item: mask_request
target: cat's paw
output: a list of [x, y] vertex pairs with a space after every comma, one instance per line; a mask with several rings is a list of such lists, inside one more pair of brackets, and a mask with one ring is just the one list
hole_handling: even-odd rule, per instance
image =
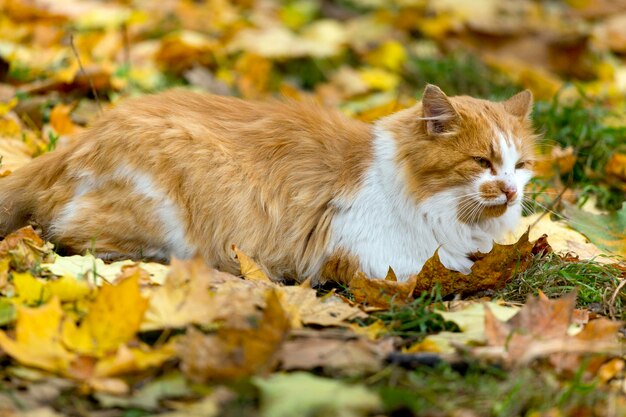
[[471, 274], [471, 267], [473, 266], [474, 262], [468, 258], [465, 254], [450, 254], [444, 250], [439, 251], [439, 257], [442, 264], [448, 269], [459, 272], [465, 275]]

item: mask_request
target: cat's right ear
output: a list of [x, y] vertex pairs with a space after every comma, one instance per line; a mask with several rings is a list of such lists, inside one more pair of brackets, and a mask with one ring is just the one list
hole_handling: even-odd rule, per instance
[[425, 88], [422, 100], [422, 120], [424, 120], [427, 134], [434, 136], [450, 134], [454, 131], [454, 127], [458, 117], [457, 113], [449, 99], [439, 87], [428, 83]]

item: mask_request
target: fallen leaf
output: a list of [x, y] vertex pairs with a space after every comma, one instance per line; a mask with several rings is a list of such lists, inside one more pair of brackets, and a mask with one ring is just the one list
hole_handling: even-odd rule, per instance
[[149, 283], [154, 284], [163, 284], [170, 266], [152, 262], [148, 263], [142, 262], [137, 263], [131, 260], [127, 260], [109, 263], [105, 263], [102, 259], [97, 258], [90, 254], [84, 255], [60, 256], [55, 254], [54, 259], [45, 262], [41, 264], [42, 268], [57, 276], [68, 276], [80, 278], [93, 282], [97, 285], [102, 285], [103, 282], [114, 282], [117, 277], [121, 274], [124, 267], [136, 265], [149, 274]]
[[425, 263], [416, 280], [415, 293], [419, 294], [423, 291], [430, 291], [436, 284], [440, 285], [442, 295], [457, 293], [469, 293], [501, 287], [516, 274], [525, 269], [533, 255], [533, 248], [536, 242], [530, 242], [528, 238], [528, 231], [515, 243], [510, 245], [501, 245], [494, 242], [493, 249], [487, 254], [477, 254], [477, 259], [471, 269], [471, 273], [466, 275], [459, 272], [449, 270], [443, 266], [437, 253]]
[[236, 258], [240, 264], [241, 275], [246, 279], [251, 280], [255, 280], [271, 282], [267, 276], [255, 262], [249, 257], [244, 253], [238, 249], [234, 244], [231, 249], [235, 252]]
[[18, 271], [25, 271], [49, 259], [52, 255], [52, 244], [43, 241], [35, 232], [31, 226], [27, 226], [16, 231], [6, 236], [0, 244], [0, 259], [8, 255], [11, 260], [11, 267]]
[[599, 247], [610, 252], [626, 258], [626, 203], [624, 203], [621, 209], [612, 213], [599, 215], [587, 212], [570, 205], [566, 206], [564, 212], [571, 227], [576, 230], [582, 233], [592, 242]]
[[57, 297], [62, 302], [69, 302], [78, 301], [87, 297], [92, 293], [93, 289], [88, 282], [70, 277], [62, 277], [58, 279], [53, 279], [45, 280], [34, 277], [30, 272], [13, 272], [13, 284], [16, 292], [15, 301], [29, 305], [37, 304], [45, 302], [53, 297]]
[[311, 335], [311, 337], [297, 337], [284, 343], [279, 354], [282, 370], [309, 370], [321, 367], [325, 372], [332, 373], [338, 372], [347, 375], [357, 375], [380, 370], [382, 366], [382, 362], [386, 355], [393, 350], [392, 339], [388, 339], [387, 342], [373, 342], [363, 338], [342, 339], [327, 337], [322, 333], [319, 335]]
[[63, 344], [59, 333], [63, 312], [58, 298], [53, 298], [49, 303], [37, 308], [17, 306], [16, 332], [15, 339], [10, 338], [4, 331], [0, 330], [0, 347], [8, 354], [22, 364], [62, 374], [66, 373], [71, 363], [77, 355], [68, 351]]
[[543, 213], [536, 213], [529, 216], [523, 217], [515, 231], [508, 235], [503, 243], [512, 243], [530, 227], [530, 240], [538, 240], [544, 233], [549, 236], [551, 248], [556, 252], [564, 255], [568, 253], [574, 253], [582, 259], [593, 259], [598, 262], [605, 263], [614, 263], [615, 261], [609, 257], [605, 257], [606, 253], [593, 244], [582, 234], [577, 231], [570, 228], [566, 222], [562, 220], [552, 220], [550, 216]]
[[570, 146], [563, 148], [559, 146], [550, 147], [551, 150], [549, 155], [541, 155], [533, 167], [533, 171], [537, 177], [551, 178], [557, 175], [563, 175], [571, 172], [577, 159], [574, 153], [574, 148]]
[[182, 361], [181, 368], [187, 377], [194, 381], [220, 380], [238, 378], [268, 371], [275, 367], [277, 359], [277, 353], [290, 328], [290, 319], [281, 304], [278, 294], [273, 290], [268, 290], [266, 297], [266, 305], [262, 316], [250, 321], [248, 328], [237, 328], [221, 327], [213, 334], [206, 335], [193, 328], [189, 328], [185, 336], [181, 338], [177, 346], [177, 353]]
[[606, 174], [612, 175], [616, 177], [622, 181], [626, 182], [626, 154], [622, 153], [614, 153], [609, 159], [605, 167]]
[[[574, 372], [581, 365], [583, 357], [590, 354], [611, 355], [618, 355], [621, 351], [617, 336], [622, 323], [604, 319], [593, 320], [588, 322], [581, 331], [572, 336], [569, 330], [573, 322], [573, 314], [576, 297], [576, 291], [555, 300], [551, 300], [541, 293], [536, 297], [530, 297], [520, 312], [505, 322], [500, 321], [487, 309], [485, 316], [485, 331], [488, 346], [471, 349], [473, 354], [499, 360], [512, 367], [525, 366], [537, 359], [546, 358], [557, 370]], [[596, 363], [600, 363], [604, 360], [602, 356]]]
[[55, 131], [59, 135], [68, 135], [73, 133], [78, 129], [71, 120], [70, 117], [70, 113], [73, 108], [73, 106], [62, 104], [58, 104], [50, 111], [50, 123]]
[[361, 385], [350, 385], [344, 382], [312, 375], [307, 373], [296, 372], [288, 374], [276, 374], [266, 379], [254, 378], [254, 384], [259, 388], [261, 395], [261, 417], [286, 417], [310, 415], [321, 415], [329, 417], [354, 417], [370, 415], [374, 414], [382, 405], [378, 395]]
[[297, 328], [303, 325], [334, 326], [348, 326], [347, 321], [357, 318], [363, 318], [368, 316], [357, 308], [347, 304], [337, 297], [332, 294], [321, 298], [316, 296], [316, 291], [309, 287], [297, 286], [285, 286], [278, 289], [285, 310], [289, 312], [292, 320], [292, 327]]
[[192, 392], [188, 384], [182, 375], [178, 373], [174, 373], [157, 378], [149, 382], [136, 391], [130, 396], [115, 396], [108, 394], [96, 393], [95, 397], [102, 406], [106, 408], [118, 407], [127, 408], [133, 407], [148, 410], [156, 410], [159, 406], [159, 401], [175, 397], [191, 396]]
[[132, 339], [138, 330], [149, 301], [141, 296], [139, 285], [139, 273], [137, 272], [132, 276], [115, 285], [104, 284], [94, 300], [90, 303], [87, 314], [78, 326], [71, 320], [65, 320], [62, 331], [64, 344], [73, 351], [86, 355], [101, 357], [108, 353], [116, 351], [119, 347]]
[[388, 308], [392, 303], [397, 304], [404, 304], [408, 302], [412, 299], [418, 276], [413, 276], [404, 282], [399, 282], [390, 280], [376, 279], [369, 278], [361, 272], [359, 272], [349, 281], [349, 289], [356, 302], [363, 303], [373, 306], [383, 308]]
[[164, 285], [151, 291], [149, 305], [140, 329], [144, 331], [165, 328], [172, 328], [183, 327], [188, 324], [208, 324], [216, 318], [219, 311], [220, 303], [215, 299], [215, 295], [210, 291], [211, 281], [211, 275], [222, 273], [207, 267], [205, 262], [200, 257], [189, 261], [172, 260], [169, 272]]
[[505, 321], [509, 319], [519, 312], [519, 307], [504, 306], [494, 302], [473, 302], [456, 311], [444, 311], [436, 310], [445, 320], [453, 322], [458, 325], [461, 332], [451, 332], [445, 331], [432, 335], [428, 335], [423, 341], [429, 344], [421, 348], [427, 347], [433, 351], [441, 353], [451, 353], [455, 352], [454, 346], [467, 345], [486, 342], [485, 325], [485, 317], [487, 309], [500, 320]]
[[93, 377], [100, 378], [118, 376], [161, 366], [164, 362], [173, 358], [175, 353], [175, 340], [173, 339], [167, 343], [158, 347], [153, 348], [143, 345], [136, 347], [128, 347], [122, 344], [117, 350], [115, 355], [103, 358], [96, 363], [94, 370]]

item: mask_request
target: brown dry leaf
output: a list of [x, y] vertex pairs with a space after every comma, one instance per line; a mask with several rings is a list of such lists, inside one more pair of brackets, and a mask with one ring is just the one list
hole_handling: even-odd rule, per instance
[[12, 172], [28, 163], [32, 160], [32, 150], [20, 139], [16, 139], [4, 137], [0, 134], [0, 155], [2, 159], [0, 167], [0, 172], [4, 173], [8, 171]]
[[[524, 366], [536, 359], [546, 358], [559, 370], [575, 371], [581, 365], [583, 357], [590, 354], [615, 355], [621, 352], [617, 336], [622, 323], [604, 319], [593, 320], [586, 324], [580, 332], [573, 336], [569, 334], [569, 329], [573, 322], [573, 314], [576, 297], [576, 291], [555, 300], [551, 300], [541, 293], [535, 298], [531, 296], [520, 312], [506, 322], [499, 321], [489, 309], [485, 309], [485, 332], [488, 346], [475, 348], [471, 351], [476, 355], [498, 358], [510, 366]], [[600, 356], [588, 366], [598, 367], [604, 360], [604, 356]]]
[[392, 304], [405, 304], [411, 300], [417, 283], [418, 275], [410, 277], [406, 282], [399, 282], [388, 279], [374, 279], [368, 278], [363, 272], [359, 272], [349, 281], [349, 289], [356, 302], [362, 303], [377, 307], [387, 308]]
[[141, 327], [142, 331], [164, 328], [171, 328], [182, 327], [188, 324], [208, 324], [215, 318], [219, 308], [214, 295], [210, 290], [213, 275], [219, 275], [223, 273], [208, 267], [201, 258], [197, 257], [188, 261], [183, 261], [176, 259], [172, 260], [170, 269], [164, 285], [151, 291], [148, 309], [144, 317]]
[[436, 283], [440, 284], [442, 295], [446, 295], [454, 293], [471, 293], [501, 287], [516, 273], [524, 270], [533, 255], [533, 248], [538, 244], [543, 244], [543, 240], [539, 239], [535, 242], [530, 242], [528, 238], [528, 231], [515, 243], [510, 245], [494, 244], [493, 249], [487, 254], [477, 254], [477, 259], [471, 269], [471, 273], [467, 275], [446, 269], [441, 263], [437, 253], [427, 261], [417, 277], [415, 289], [416, 294], [432, 289]]
[[312, 334], [307, 337], [299, 337], [285, 342], [280, 352], [281, 369], [288, 370], [310, 370], [316, 368], [322, 368], [327, 372], [339, 372], [350, 375], [361, 374], [365, 372], [375, 372], [381, 369], [384, 357], [393, 350], [392, 338], [382, 342], [373, 342], [363, 338], [339, 338], [327, 337], [321, 331], [316, 334]]
[[189, 328], [186, 335], [181, 338], [177, 346], [177, 354], [182, 360], [181, 369], [191, 380], [199, 382], [238, 378], [268, 371], [275, 367], [277, 359], [277, 353], [290, 328], [290, 320], [283, 308], [278, 295], [275, 290], [268, 290], [266, 298], [266, 305], [262, 316], [255, 320], [250, 319], [248, 328], [237, 328], [221, 327], [213, 334], [206, 335], [193, 328]]
[[306, 325], [333, 326], [348, 326], [347, 321], [357, 318], [364, 318], [368, 316], [357, 308], [347, 304], [339, 298], [332, 294], [320, 298], [316, 296], [316, 291], [309, 287], [297, 286], [279, 287], [279, 293], [285, 310], [289, 312], [292, 320], [292, 327], [297, 328]]
[[36, 233], [31, 226], [27, 226], [16, 231], [8, 235], [0, 244], [0, 259], [9, 256], [11, 260], [11, 267], [16, 270], [21, 271], [29, 270], [34, 266], [52, 259], [52, 244], [44, 241]]
[[622, 153], [614, 153], [609, 159], [605, 167], [606, 173], [615, 177], [622, 181], [626, 181], [626, 154]]

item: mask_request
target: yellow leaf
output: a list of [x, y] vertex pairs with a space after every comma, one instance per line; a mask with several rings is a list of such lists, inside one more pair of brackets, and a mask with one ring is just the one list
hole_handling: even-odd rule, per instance
[[367, 63], [375, 67], [381, 67], [396, 72], [400, 70], [407, 59], [407, 55], [403, 45], [399, 41], [391, 40], [385, 42], [375, 50], [366, 55], [365, 59]]
[[49, 281], [45, 284], [51, 297], [57, 296], [61, 302], [72, 302], [81, 300], [89, 296], [93, 290], [87, 281], [68, 276], [64, 276], [58, 279]]
[[330, 326], [347, 326], [347, 321], [352, 319], [367, 317], [360, 309], [349, 305], [334, 295], [328, 297], [320, 298], [316, 296], [316, 291], [310, 287], [296, 286], [278, 287], [281, 303], [285, 311], [289, 312], [292, 328], [299, 328], [305, 325]]
[[0, 117], [4, 116], [5, 115], [17, 105], [18, 101], [17, 97], [13, 97], [7, 102], [0, 102]]
[[12, 274], [16, 295], [15, 299], [17, 302], [30, 305], [45, 302], [55, 296], [62, 302], [78, 301], [88, 296], [92, 290], [90, 286], [87, 282], [71, 277], [65, 277], [55, 280], [46, 281], [35, 277], [29, 272], [13, 272]]
[[87, 355], [99, 357], [116, 350], [120, 345], [124, 344], [133, 338], [139, 327], [149, 301], [141, 296], [139, 285], [139, 268], [134, 274], [116, 285], [104, 284], [94, 300], [90, 304], [87, 314], [78, 327], [73, 321], [65, 321], [63, 328], [63, 342], [72, 350]]
[[268, 277], [254, 261], [253, 259], [249, 257], [233, 245], [232, 248], [236, 255], [236, 259], [239, 259], [240, 265], [241, 275], [246, 279], [250, 280], [271, 281]]
[[364, 83], [372, 89], [386, 91], [395, 89], [398, 85], [401, 79], [397, 75], [381, 68], [363, 68], [359, 70], [360, 76]]
[[203, 324], [209, 323], [216, 317], [216, 310], [219, 305], [213, 294], [209, 291], [210, 279], [211, 274], [222, 274], [208, 267], [200, 257], [189, 261], [172, 260], [170, 271], [163, 286], [156, 289], [152, 292], [147, 310], [141, 328], [143, 330], [151, 330], [163, 328], [171, 328], [182, 327], [190, 323]]
[[98, 378], [107, 377], [118, 376], [159, 366], [168, 360], [172, 358], [175, 352], [175, 346], [176, 340], [172, 339], [166, 344], [155, 349], [151, 349], [147, 346], [134, 347], [130, 348], [124, 345], [120, 346], [115, 355], [106, 357], [98, 361], [95, 367], [94, 376]]
[[47, 288], [44, 281], [36, 278], [29, 272], [20, 273], [15, 271], [12, 275], [16, 294], [16, 301], [25, 304], [33, 304], [47, 301], [50, 297], [49, 289]]
[[61, 342], [59, 335], [59, 328], [61, 324], [62, 312], [59, 300], [54, 298], [50, 303], [38, 308], [31, 308], [19, 306], [17, 310], [16, 339], [9, 338], [4, 332], [0, 330], [0, 347], [13, 358], [23, 364], [54, 372], [65, 373], [76, 356], [67, 351]]

